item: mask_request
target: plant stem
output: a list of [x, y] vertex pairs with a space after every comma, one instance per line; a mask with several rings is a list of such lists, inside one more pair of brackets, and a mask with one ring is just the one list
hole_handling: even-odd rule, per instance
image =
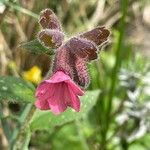
[[116, 60], [114, 68], [112, 72], [112, 77], [110, 91], [108, 97], [108, 104], [106, 118], [107, 116], [109, 120], [109, 117], [112, 105], [112, 98], [113, 100], [116, 85], [117, 77], [119, 69], [121, 65], [122, 59], [121, 60], [122, 56], [121, 58], [122, 51], [121, 53], [122, 49], [122, 44], [124, 32], [125, 26], [125, 20], [127, 13], [128, 0], [121, 0], [122, 4], [121, 7], [122, 7], [121, 9], [122, 13], [122, 17], [120, 21], [119, 31], [120, 31], [119, 37], [118, 40], [118, 44], [116, 48]]
[[102, 141], [103, 148], [104, 150], [107, 149], [106, 146], [107, 145], [106, 142], [107, 134], [109, 127], [109, 126], [111, 122], [111, 118], [110, 115], [111, 117], [112, 101], [114, 96], [115, 90], [117, 79], [118, 72], [121, 65], [122, 59], [121, 60], [122, 56], [121, 58], [122, 50], [122, 46], [123, 38], [125, 27], [125, 19], [127, 14], [128, 0], [121, 0], [121, 4], [120, 4], [122, 16], [120, 21], [119, 28], [119, 34], [118, 43], [116, 49], [116, 60], [115, 65], [112, 71], [111, 80], [111, 84], [109, 93], [107, 101], [107, 106], [105, 120], [106, 118], [105, 123], [105, 130]]
[[22, 121], [22, 125], [19, 131], [16, 132], [18, 132], [17, 135], [15, 139], [15, 141], [12, 145], [12, 149], [15, 150], [13, 149], [18, 150], [20, 150], [23, 146], [24, 148], [24, 144], [25, 142], [23, 141], [29, 141], [29, 139], [25, 139], [25, 137], [31, 137], [27, 135], [29, 135], [27, 130], [29, 130], [28, 127], [30, 121], [33, 116], [34, 113], [36, 109], [32, 104], [28, 104], [30, 105], [30, 111], [29, 109], [28, 113], [25, 118], [23, 122]]
[[[19, 120], [21, 124], [23, 124], [28, 114], [29, 113], [32, 106], [32, 104], [27, 104], [22, 113]], [[15, 139], [16, 139], [19, 133], [19, 131], [16, 127], [16, 130], [15, 128], [13, 132], [9, 143], [10, 143], [10, 147], [13, 147]]]
[[7, 140], [8, 144], [10, 140], [10, 138], [9, 138], [11, 134], [11, 132], [8, 122], [4, 119], [3, 118], [3, 110], [1, 104], [0, 105], [0, 124], [3, 130], [4, 135]]

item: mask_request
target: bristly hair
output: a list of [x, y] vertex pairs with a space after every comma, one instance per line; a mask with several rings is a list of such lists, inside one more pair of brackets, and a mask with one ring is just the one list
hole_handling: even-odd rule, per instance
[[108, 38], [110, 34], [109, 30], [104, 27], [97, 27], [89, 31], [81, 33], [75, 36], [64, 42], [64, 35], [62, 30], [61, 29], [61, 25], [57, 17], [52, 10], [48, 9], [46, 9], [41, 12], [39, 20], [39, 23], [42, 27], [43, 28], [41, 32], [39, 32], [38, 37], [40, 43], [44, 46], [48, 48], [56, 48], [55, 53], [53, 65], [52, 70], [53, 74], [57, 72], [58, 71], [62, 71], [66, 74], [70, 76], [77, 84], [83, 87], [87, 87], [90, 81], [90, 76], [89, 78], [87, 67], [87, 63], [98, 58], [98, 52], [99, 52], [98, 48], [108, 41]]

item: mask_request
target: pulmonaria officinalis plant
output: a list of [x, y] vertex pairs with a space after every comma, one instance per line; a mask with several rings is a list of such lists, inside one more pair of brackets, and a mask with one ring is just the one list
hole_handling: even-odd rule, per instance
[[50, 109], [54, 114], [58, 114], [64, 111], [68, 106], [73, 108], [76, 112], [80, 110], [80, 102], [78, 96], [82, 96], [84, 94], [83, 90], [89, 83], [89, 76], [87, 70], [87, 63], [92, 60], [97, 59], [98, 55], [98, 47], [106, 42], [110, 33], [105, 27], [98, 27], [91, 30], [87, 32], [76, 35], [78, 36], [73, 37], [66, 41], [64, 41], [64, 34], [62, 31], [60, 23], [57, 18], [53, 11], [49, 9], [46, 9], [41, 12], [39, 20], [39, 24], [42, 26], [42, 30], [39, 32], [38, 37], [39, 42], [45, 47], [49, 49], [50, 48], [54, 48], [55, 50], [54, 62], [52, 68], [52, 73], [49, 78], [50, 79], [45, 80], [39, 84], [36, 90], [36, 97], [37, 99], [35, 103], [36, 107], [42, 110], [46, 110]]

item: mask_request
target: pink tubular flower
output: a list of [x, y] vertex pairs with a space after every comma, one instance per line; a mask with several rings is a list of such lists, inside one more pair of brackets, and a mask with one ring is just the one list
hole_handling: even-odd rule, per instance
[[46, 80], [45, 80], [37, 87], [36, 92], [36, 96], [37, 100], [35, 102], [35, 106], [40, 109], [42, 110], [46, 110], [50, 109], [54, 114], [58, 114], [66, 110], [67, 106], [71, 107], [76, 111], [78, 112], [80, 109], [80, 102], [78, 96], [81, 96], [85, 93], [71, 80], [70, 76], [66, 75], [65, 73], [61, 71], [58, 71], [54, 73], [50, 79]]
[[42, 110], [51, 110], [54, 114], [58, 114], [65, 111], [68, 106], [73, 108], [77, 113], [80, 109], [80, 101], [78, 96], [82, 96], [84, 93], [79, 86], [83, 88], [87, 87], [90, 81], [87, 69], [87, 63], [98, 58], [98, 53], [99, 49], [98, 46], [102, 46], [102, 44], [107, 42], [108, 37], [110, 33], [105, 27], [98, 27], [91, 30], [87, 32], [83, 33], [71, 38], [67, 41], [64, 41], [64, 35], [59, 21], [57, 17], [52, 10], [46, 9], [41, 12], [39, 20], [39, 24], [41, 25], [42, 29], [38, 35], [38, 40], [44, 47], [49, 48], [55, 49], [54, 61], [52, 67], [52, 76], [47, 80], [45, 80], [37, 87], [35, 96], [36, 96], [35, 106]]

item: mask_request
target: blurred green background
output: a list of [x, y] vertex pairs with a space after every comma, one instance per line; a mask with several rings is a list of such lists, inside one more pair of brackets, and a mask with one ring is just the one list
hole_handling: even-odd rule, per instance
[[[4, 76], [9, 75], [17, 77], [19, 76], [32, 82], [36, 85], [41, 78], [40, 73], [43, 78], [51, 67], [51, 58], [44, 54], [34, 54], [22, 49], [18, 48], [21, 42], [30, 41], [35, 39], [40, 27], [38, 23], [38, 16], [41, 10], [48, 8], [52, 9], [56, 14], [61, 22], [63, 30], [67, 38], [76, 34], [93, 28], [99, 25], [108, 28], [111, 32], [109, 43], [99, 54], [99, 59], [88, 64], [88, 68], [91, 78], [91, 82], [87, 90], [88, 92], [93, 91], [99, 91], [98, 96], [93, 96], [95, 101], [88, 113], [77, 119], [72, 120], [59, 125], [44, 125], [47, 118], [42, 120], [39, 127], [32, 130], [31, 139], [28, 143], [28, 148], [32, 150], [150, 150], [150, 74], [150, 64], [149, 60], [150, 56], [150, 0], [62, 0], [0, 0], [0, 76]], [[7, 117], [10, 113], [17, 116], [21, 111], [25, 107], [18, 103], [13, 103], [3, 102], [3, 111]], [[8, 149], [10, 146], [0, 125], [0, 149]], [[13, 129], [15, 125], [15, 119], [9, 123]], [[32, 74], [31, 68], [37, 66]], [[34, 78], [33, 74], [39, 76]], [[24, 73], [27, 73], [28, 78]], [[86, 98], [91, 99], [91, 97]]]

